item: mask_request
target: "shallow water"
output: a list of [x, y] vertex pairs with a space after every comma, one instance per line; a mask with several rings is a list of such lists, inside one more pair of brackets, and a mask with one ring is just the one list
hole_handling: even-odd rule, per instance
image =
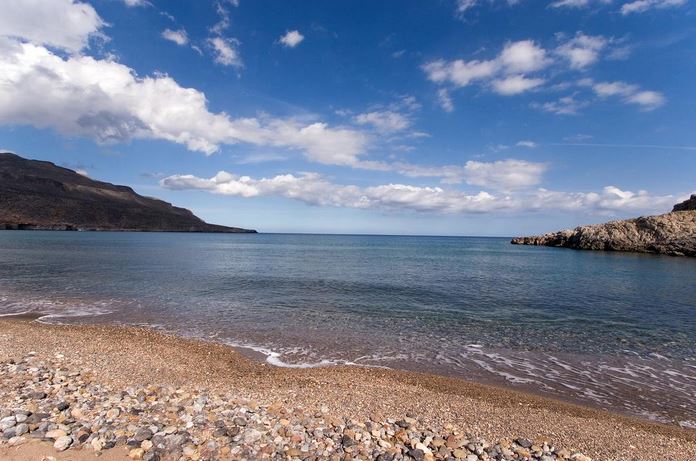
[[252, 235], [131, 233], [0, 232], [0, 315], [29, 311], [44, 314], [42, 322], [101, 322], [146, 325], [183, 334], [255, 348], [276, 365], [307, 366], [332, 363], [354, 363], [434, 372], [522, 389], [665, 422], [696, 427], [696, 259], [513, 246], [508, 239], [488, 238], [306, 235], [259, 234]]

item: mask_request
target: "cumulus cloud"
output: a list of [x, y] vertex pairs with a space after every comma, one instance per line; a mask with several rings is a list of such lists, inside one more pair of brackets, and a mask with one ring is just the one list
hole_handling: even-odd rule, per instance
[[185, 46], [189, 41], [188, 36], [186, 31], [183, 28], [178, 30], [165, 29], [162, 33], [162, 37], [167, 40], [171, 41], [181, 46]]
[[445, 213], [470, 213], [515, 212], [548, 210], [579, 211], [602, 213], [621, 211], [659, 211], [674, 202], [674, 196], [653, 196], [644, 191], [637, 192], [625, 191], [613, 186], [605, 187], [601, 192], [573, 193], [541, 189], [520, 192], [513, 195], [504, 193], [496, 195], [483, 191], [472, 193], [459, 190], [401, 184], [388, 184], [364, 187], [349, 185], [336, 184], [315, 173], [287, 174], [258, 179], [221, 171], [211, 178], [202, 178], [191, 175], [174, 175], [160, 180], [161, 186], [173, 190], [202, 190], [216, 194], [248, 198], [272, 196], [297, 200], [311, 205], [367, 209]]
[[441, 182], [445, 184], [452, 184], [465, 183], [497, 190], [514, 190], [531, 186], [538, 185], [543, 180], [543, 174], [548, 170], [548, 165], [516, 159], [508, 159], [491, 162], [468, 161], [463, 165], [448, 165], [438, 166], [420, 165], [404, 162], [396, 162], [388, 164], [380, 163], [372, 163], [364, 166], [387, 171], [394, 171], [408, 177], [428, 177], [441, 178]]
[[547, 165], [543, 163], [537, 163], [520, 160], [509, 159], [492, 162], [485, 162], [469, 161], [465, 163], [466, 181], [468, 184], [491, 188], [499, 190], [507, 190], [527, 187], [539, 184], [545, 171], [547, 170]]
[[[540, 86], [546, 81], [542, 78], [528, 77], [524, 74], [539, 71], [550, 65], [551, 61], [544, 49], [529, 39], [515, 42], [510, 42], [505, 45], [497, 57], [489, 60], [478, 60], [466, 61], [459, 59], [448, 61], [440, 59], [426, 63], [422, 67], [428, 79], [438, 84], [459, 87], [464, 87], [475, 82], [490, 83], [492, 90], [501, 95], [516, 95]], [[446, 98], [439, 94], [442, 107], [447, 111], [452, 105], [447, 92]], [[449, 101], [449, 104], [442, 104], [442, 101]]]
[[681, 6], [686, 4], [687, 0], [636, 0], [622, 5], [621, 12], [624, 15], [635, 13], [641, 13], [653, 9], [661, 9]]
[[639, 105], [642, 110], [650, 111], [662, 106], [666, 101], [664, 96], [660, 93], [655, 91], [641, 90], [639, 86], [634, 84], [630, 84], [622, 81], [608, 82], [599, 82], [595, 83], [590, 80], [584, 83], [589, 84], [597, 95], [603, 98], [614, 96], [620, 97], [624, 103]]
[[185, 145], [190, 150], [211, 154], [217, 151], [222, 144], [246, 143], [301, 150], [309, 159], [322, 163], [349, 165], [357, 162], [367, 143], [367, 137], [359, 131], [347, 128], [332, 128], [321, 122], [305, 123], [292, 119], [281, 119], [269, 117], [235, 119], [223, 112], [214, 114], [208, 110], [205, 94], [195, 89], [182, 87], [172, 77], [160, 74], [139, 78], [131, 68], [112, 60], [100, 60], [85, 56], [62, 57], [42, 46], [0, 38], [0, 124], [25, 125], [54, 129], [63, 134], [89, 137], [100, 142], [126, 141], [132, 139], [161, 139]]
[[591, 36], [578, 32], [575, 36], [555, 49], [556, 53], [566, 59], [567, 59], [572, 69], [582, 69], [594, 63], [598, 60], [600, 51], [607, 45], [607, 39], [601, 36]]
[[499, 56], [498, 61], [508, 72], [513, 73], [531, 72], [541, 70], [551, 63], [544, 49], [537, 45], [531, 40], [523, 40], [521, 41], [513, 42], [506, 44]]
[[363, 125], [369, 124], [379, 131], [386, 133], [404, 130], [410, 126], [410, 119], [401, 113], [389, 110], [384, 110], [382, 111], [375, 111], [359, 114], [354, 118], [357, 123]]
[[72, 53], [76, 53], [88, 46], [90, 38], [100, 36], [99, 29], [106, 25], [91, 5], [75, 0], [3, 0], [0, 15], [0, 37], [16, 37], [31, 42], [48, 46]]
[[285, 47], [293, 48], [300, 44], [305, 38], [298, 30], [287, 31], [283, 36], [280, 37], [279, 42], [282, 43]]
[[503, 95], [516, 95], [540, 86], [546, 81], [540, 78], [528, 78], [522, 75], [514, 75], [492, 81], [493, 90], [497, 93]]

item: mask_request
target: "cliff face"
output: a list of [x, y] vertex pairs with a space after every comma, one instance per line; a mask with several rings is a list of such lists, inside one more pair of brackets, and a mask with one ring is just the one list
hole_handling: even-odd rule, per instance
[[10, 153], [0, 153], [0, 229], [90, 230], [209, 232], [256, 232], [244, 229], [207, 224], [187, 209], [175, 207], [166, 202], [137, 194], [131, 188], [93, 180], [68, 169], [57, 166], [49, 162], [29, 160]]
[[666, 214], [611, 222], [595, 225], [581, 226], [574, 229], [549, 233], [537, 236], [513, 238], [511, 244], [534, 245], [590, 250], [621, 251], [663, 254], [678, 256], [696, 256], [696, 208], [686, 208], [696, 204], [696, 196], [692, 196], [689, 200], [675, 206], [675, 211]]

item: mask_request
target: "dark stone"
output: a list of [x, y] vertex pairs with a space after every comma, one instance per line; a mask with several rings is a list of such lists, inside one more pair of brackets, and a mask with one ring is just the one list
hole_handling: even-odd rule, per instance
[[376, 461], [393, 461], [394, 458], [394, 454], [389, 452], [387, 452], [379, 455], [376, 459]]
[[350, 447], [356, 445], [356, 442], [350, 437], [346, 435], [344, 435], [341, 440], [343, 446], [346, 447]]
[[44, 392], [38, 391], [40, 392], [34, 392], [29, 395], [30, 398], [37, 400], [41, 400], [46, 398], [47, 396], [48, 395]]
[[160, 459], [159, 454], [153, 451], [149, 451], [144, 454], [142, 458], [142, 461], [159, 461]]
[[42, 422], [46, 419], [49, 418], [50, 415], [46, 413], [34, 413], [30, 415], [29, 415], [26, 421], [24, 421], [28, 424], [38, 424]]
[[70, 405], [66, 402], [63, 401], [56, 405], [57, 410], [59, 411], [63, 411], [69, 408]]
[[141, 428], [135, 433], [134, 438], [136, 441], [140, 442], [151, 439], [153, 435], [152, 431], [148, 428]]
[[408, 422], [404, 420], [400, 420], [396, 422], [396, 425], [402, 428], [407, 429], [411, 427], [411, 424]]
[[524, 448], [530, 448], [533, 444], [534, 443], [530, 440], [526, 438], [517, 438], [515, 442], [520, 446]]
[[408, 455], [410, 456], [417, 461], [423, 461], [425, 457], [425, 453], [422, 450], [418, 449], [413, 449], [408, 451]]

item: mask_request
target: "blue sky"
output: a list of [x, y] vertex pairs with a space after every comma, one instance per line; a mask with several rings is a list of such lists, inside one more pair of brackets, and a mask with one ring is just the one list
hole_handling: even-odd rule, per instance
[[93, 178], [132, 186], [138, 191], [189, 208], [209, 222], [257, 228], [261, 231], [465, 235], [510, 235], [539, 232], [634, 215], [663, 212], [696, 189], [696, 9], [689, 0], [594, 0], [304, 1], [5, 0], [0, 9], [0, 148], [79, 170]]

